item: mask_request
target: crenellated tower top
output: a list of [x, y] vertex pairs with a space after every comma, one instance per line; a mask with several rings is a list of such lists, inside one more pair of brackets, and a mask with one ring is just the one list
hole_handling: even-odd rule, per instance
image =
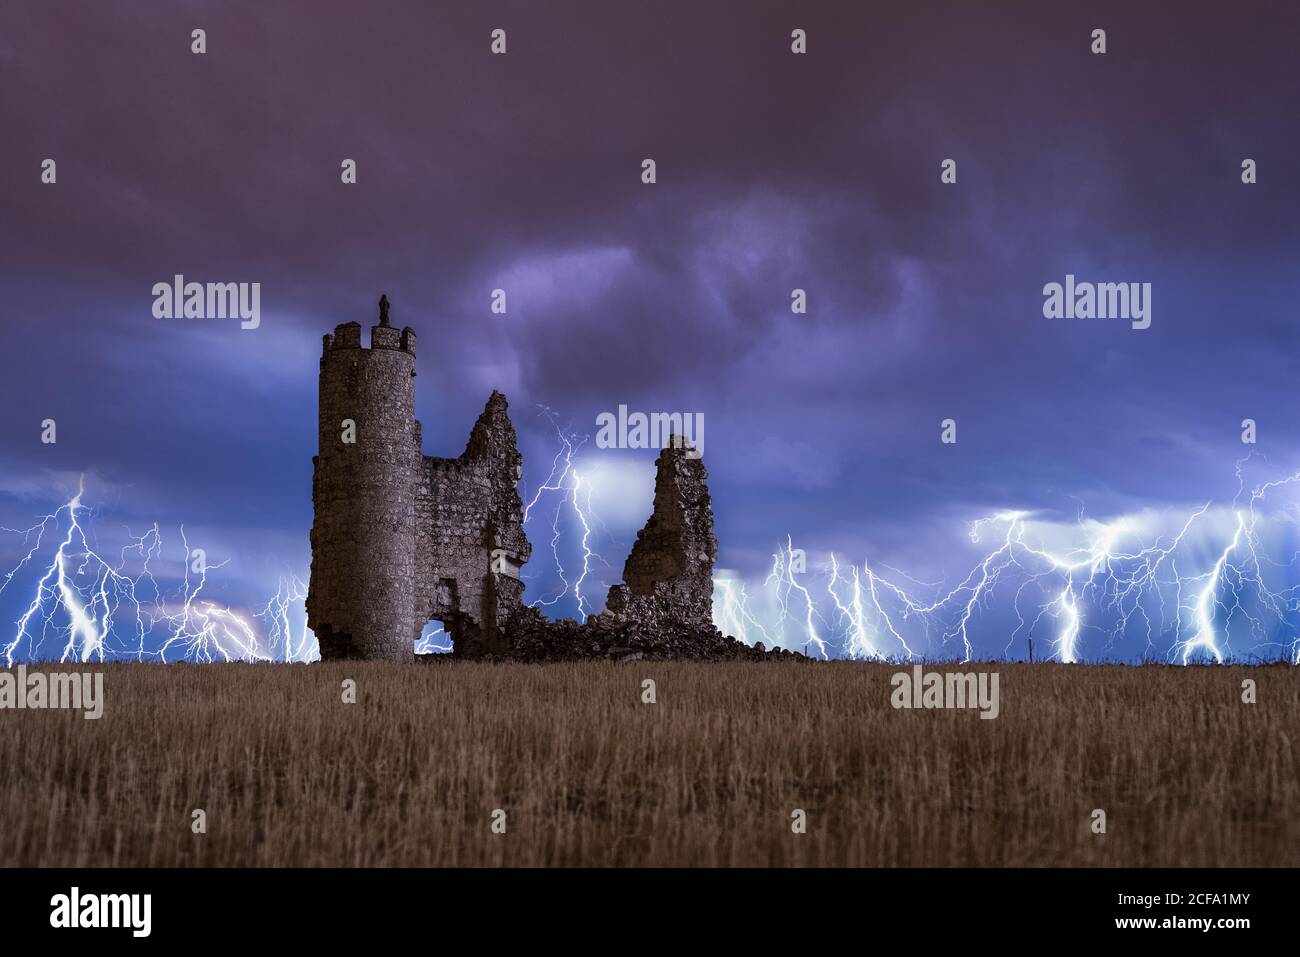
[[[379, 323], [371, 328], [371, 350], [388, 350], [405, 352], [415, 356], [417, 336], [410, 326], [404, 327], [400, 332], [390, 324], [390, 304], [386, 295], [381, 295], [379, 302]], [[333, 334], [323, 335], [322, 363], [333, 350], [364, 350], [361, 325], [354, 321], [337, 325]]]

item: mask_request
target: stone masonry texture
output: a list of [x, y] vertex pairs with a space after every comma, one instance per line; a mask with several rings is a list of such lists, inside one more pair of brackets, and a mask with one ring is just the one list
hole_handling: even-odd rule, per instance
[[390, 326], [388, 297], [380, 298], [380, 323], [372, 327], [370, 349], [363, 347], [360, 323], [344, 323], [324, 338], [319, 385], [319, 453], [314, 458], [311, 580], [307, 599], [308, 623], [319, 640], [322, 659], [415, 660], [414, 645], [428, 621], [439, 620], [451, 639], [454, 657], [486, 660], [643, 659], [717, 659], [799, 655], [751, 647], [721, 634], [712, 623], [712, 570], [717, 551], [705, 466], [683, 440], [675, 436], [658, 457], [653, 509], [624, 566], [624, 583], [610, 588], [605, 611], [584, 621], [552, 621], [524, 603], [520, 569], [530, 557], [518, 487], [523, 465], [505, 396], [494, 391], [474, 426], [464, 452], [457, 459], [422, 455], [420, 423], [414, 418], [415, 332]]

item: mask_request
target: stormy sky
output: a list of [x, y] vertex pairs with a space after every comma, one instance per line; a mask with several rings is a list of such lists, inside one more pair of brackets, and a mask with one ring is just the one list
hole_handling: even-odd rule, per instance
[[[1280, 475], [1300, 466], [1300, 430], [1294, 425], [1300, 144], [1299, 14], [1292, 3], [1223, 4], [724, 2], [444, 2], [87, 3], [19, 1], [0, 9], [0, 269], [5, 337], [0, 352], [0, 525], [25, 529], [85, 483], [108, 551], [153, 522], [202, 542], [225, 566], [226, 601], [246, 604], [284, 569], [306, 577], [320, 336], [343, 321], [373, 322], [379, 293], [419, 335], [417, 401], [426, 454], [458, 455], [491, 389], [506, 392], [526, 459], [525, 492], [545, 478], [561, 427], [594, 437], [597, 414], [618, 409], [703, 413], [721, 567], [760, 582], [787, 535], [814, 560], [881, 561], [928, 582], [960, 580], [973, 566], [967, 522], [1006, 509], [1063, 521], [1182, 510], [1235, 496], [1234, 462], [1252, 450]], [[595, 450], [580, 452], [604, 524], [596, 608], [649, 512], [654, 450]], [[190, 280], [261, 283], [261, 325], [153, 317], [151, 286], [178, 273]], [[1043, 318], [1043, 284], [1078, 280], [1151, 283], [1151, 324]], [[531, 599], [553, 589], [546, 525], [532, 526]], [[6, 622], [28, 605], [31, 581], [0, 594]], [[19, 535], [0, 542], [6, 569], [27, 552]], [[1258, 421], [1259, 445], [1242, 446], [1241, 420]], [[507, 30], [507, 55], [490, 54], [492, 29]], [[793, 288], [807, 290], [807, 315], [791, 314]], [[340, 183], [340, 162], [356, 159], [357, 184]], [[792, 29], [807, 31], [807, 55], [790, 52]], [[490, 312], [492, 289], [507, 291], [507, 315]], [[944, 418], [957, 421], [957, 444], [939, 442]], [[1107, 53], [1090, 52], [1092, 29], [1106, 29]], [[1258, 183], [1241, 183], [1244, 158], [1258, 162]], [[57, 160], [57, 183], [41, 183], [43, 159]], [[191, 53], [192, 29], [206, 30], [207, 53]], [[957, 160], [957, 183], [940, 182], [944, 159]], [[642, 159], [656, 160], [657, 183], [641, 182]], [[57, 421], [57, 443], [40, 442], [44, 419]]]

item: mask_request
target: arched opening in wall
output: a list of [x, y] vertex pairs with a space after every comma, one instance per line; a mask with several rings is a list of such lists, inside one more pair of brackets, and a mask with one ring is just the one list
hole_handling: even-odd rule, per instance
[[426, 623], [419, 637], [416, 641], [414, 651], [416, 655], [425, 655], [448, 654], [453, 650], [451, 635], [445, 630], [443, 622], [435, 618]]

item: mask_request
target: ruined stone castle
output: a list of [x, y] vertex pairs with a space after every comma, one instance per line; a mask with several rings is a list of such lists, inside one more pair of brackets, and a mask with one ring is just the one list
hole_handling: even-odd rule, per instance
[[549, 621], [537, 609], [524, 606], [520, 569], [530, 557], [518, 487], [523, 467], [505, 396], [493, 391], [459, 458], [424, 456], [419, 422], [415, 417], [416, 334], [391, 325], [385, 296], [367, 349], [359, 322], [343, 323], [324, 339], [319, 382], [319, 452], [314, 463], [311, 579], [307, 601], [308, 623], [319, 640], [322, 659], [414, 660], [414, 644], [429, 621], [441, 621], [457, 657], [528, 660], [603, 657], [628, 659], [756, 657], [763, 653], [722, 635], [712, 624], [712, 571], [717, 549], [705, 467], [681, 441], [670, 443], [658, 457], [653, 511], [624, 564], [624, 583], [610, 588], [605, 611], [584, 621]]

